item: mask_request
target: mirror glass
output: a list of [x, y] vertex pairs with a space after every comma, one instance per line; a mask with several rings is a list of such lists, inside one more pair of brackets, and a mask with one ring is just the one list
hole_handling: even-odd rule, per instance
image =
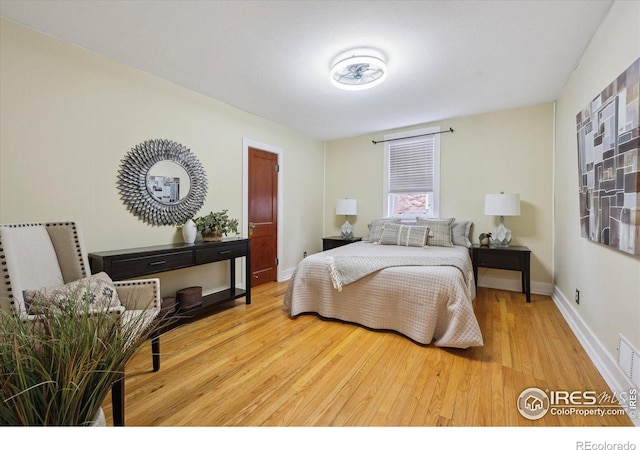
[[189, 175], [185, 169], [176, 162], [165, 160], [156, 163], [152, 166], [147, 175], [147, 190], [152, 197], [161, 203], [167, 205], [179, 203], [187, 197], [190, 191], [191, 183]]

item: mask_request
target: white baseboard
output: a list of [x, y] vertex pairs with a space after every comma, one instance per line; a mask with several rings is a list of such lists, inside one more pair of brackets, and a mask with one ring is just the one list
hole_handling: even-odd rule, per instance
[[[521, 292], [522, 290], [521, 281], [519, 280], [496, 278], [484, 276], [478, 276], [478, 286], [503, 290]], [[551, 296], [553, 289], [553, 284], [533, 281], [531, 284], [531, 294], [547, 295]]]
[[295, 266], [294, 268], [287, 269], [282, 271], [278, 280], [280, 282], [282, 282], [290, 280], [295, 270]]
[[[551, 297], [582, 346], [598, 370], [613, 393], [628, 392], [633, 386], [631, 380], [629, 380], [617, 363], [615, 359], [605, 348], [588, 326], [582, 319], [570, 302], [557, 287], [554, 287]], [[630, 418], [632, 422], [635, 426], [640, 426], [640, 417]]]

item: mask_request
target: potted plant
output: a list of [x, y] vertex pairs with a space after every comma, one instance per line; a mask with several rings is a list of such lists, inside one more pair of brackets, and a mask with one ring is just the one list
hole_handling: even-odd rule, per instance
[[479, 239], [480, 245], [485, 246], [489, 246], [490, 242], [490, 237], [491, 239], [492, 235], [491, 233], [482, 233], [479, 235]]
[[123, 323], [121, 314], [113, 314], [104, 309], [97, 310], [92, 308], [86, 298], [88, 291], [75, 290], [54, 304], [38, 302], [37, 315], [26, 318], [0, 309], [0, 420], [0, 425], [9, 426], [36, 425], [75, 426], [90, 425], [105, 419], [101, 406], [115, 381], [122, 377], [125, 365], [158, 325], [158, 321], [148, 324], [142, 315], [133, 316]]
[[216, 212], [210, 212], [208, 215], [195, 218], [194, 220], [197, 230], [202, 233], [203, 239], [206, 241], [220, 241], [222, 237], [230, 232], [238, 233], [238, 220], [229, 218], [227, 209]]

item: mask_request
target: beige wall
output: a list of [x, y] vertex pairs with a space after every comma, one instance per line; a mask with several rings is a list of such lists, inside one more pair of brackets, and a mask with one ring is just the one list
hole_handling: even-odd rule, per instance
[[[640, 56], [640, 2], [616, 1], [597, 31], [557, 102], [557, 127], [555, 201], [555, 285], [561, 295], [616, 361], [618, 333], [622, 333], [636, 349], [640, 349], [640, 259], [602, 245], [591, 242], [581, 237], [579, 221], [576, 125], [576, 114]], [[573, 301], [575, 289], [580, 289], [580, 306]]]
[[[117, 177], [119, 162], [131, 148], [148, 139], [167, 138], [187, 146], [202, 162], [208, 178], [208, 194], [201, 213], [228, 208], [231, 216], [241, 219], [243, 211], [242, 173], [243, 137], [283, 150], [284, 234], [286, 240], [280, 262], [285, 270], [296, 266], [304, 251], [318, 251], [322, 245], [323, 143], [234, 108], [223, 103], [33, 31], [3, 19], [0, 28], [0, 223], [75, 220], [81, 223], [88, 251], [96, 251], [181, 242], [182, 238], [175, 226], [149, 226], [127, 211], [118, 196]], [[226, 262], [173, 272], [161, 276], [163, 295], [170, 295], [178, 288], [201, 284], [206, 292], [224, 287], [226, 282]]]
[[[473, 221], [472, 241], [477, 243], [479, 233], [493, 230], [498, 224], [498, 218], [484, 215], [484, 196], [489, 193], [519, 193], [521, 198], [521, 215], [517, 217], [505, 217], [505, 223], [513, 232], [513, 245], [526, 245], [532, 250], [532, 286], [535, 291], [550, 293], [552, 280], [552, 160], [553, 136], [553, 105], [548, 103], [529, 107], [448, 120], [327, 143], [326, 160], [325, 219], [325, 235], [337, 235], [345, 217], [335, 215], [335, 203], [338, 198], [348, 197], [358, 199], [358, 216], [350, 219], [356, 236], [367, 236], [367, 225], [372, 219], [381, 217], [383, 205], [383, 168], [384, 144], [373, 144], [372, 140], [384, 140], [384, 134], [439, 125], [443, 131], [453, 127], [454, 132], [441, 134], [440, 156], [441, 184], [440, 216]], [[481, 269], [479, 276], [480, 286], [485, 283], [519, 287], [519, 273], [486, 269]]]

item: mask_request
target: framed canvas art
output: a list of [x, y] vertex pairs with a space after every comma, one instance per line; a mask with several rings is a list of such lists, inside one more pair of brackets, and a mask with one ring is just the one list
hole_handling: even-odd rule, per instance
[[576, 115], [578, 154], [580, 217], [581, 236], [590, 240], [635, 255], [640, 255], [640, 57], [591, 101]]

